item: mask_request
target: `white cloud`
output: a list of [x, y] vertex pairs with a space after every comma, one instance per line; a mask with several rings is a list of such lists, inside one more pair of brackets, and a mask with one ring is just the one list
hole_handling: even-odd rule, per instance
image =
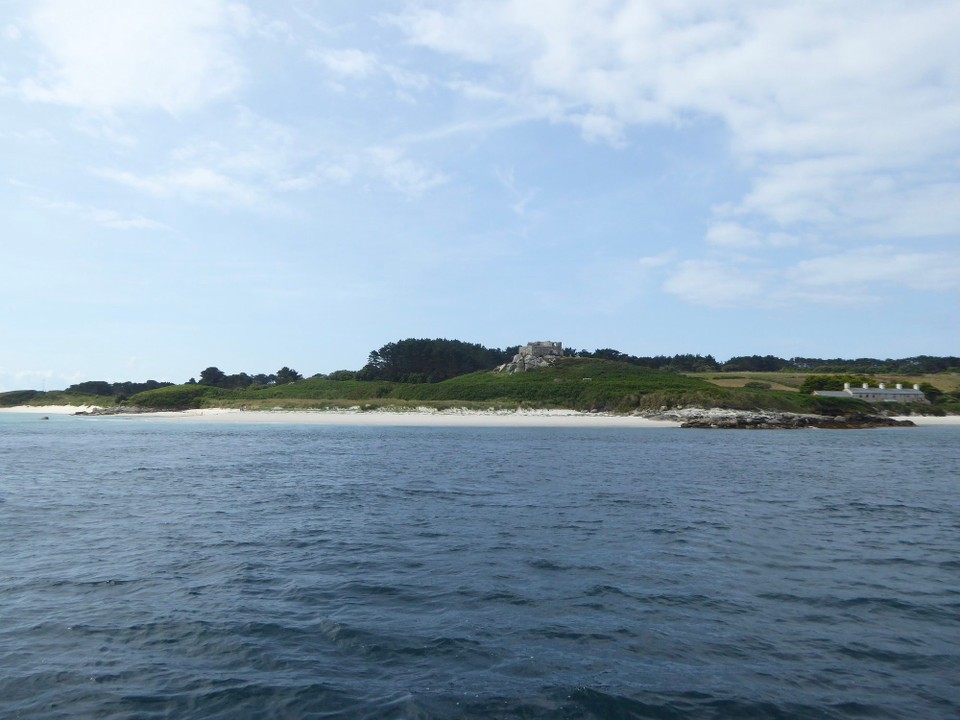
[[862, 248], [844, 253], [802, 261], [788, 272], [788, 277], [801, 287], [816, 288], [830, 287], [845, 288], [858, 288], [882, 285], [934, 291], [955, 291], [960, 289], [960, 252], [909, 252], [886, 246]]
[[705, 238], [708, 245], [718, 248], [742, 250], [764, 248], [780, 248], [796, 246], [805, 242], [802, 236], [781, 232], [761, 232], [736, 222], [726, 221], [716, 221], [709, 227]]
[[513, 167], [495, 169], [494, 175], [511, 196], [511, 203], [510, 207], [513, 213], [523, 218], [527, 213], [529, 204], [538, 196], [540, 188], [536, 187], [525, 189], [519, 187], [515, 177], [515, 171]]
[[42, 46], [44, 64], [37, 76], [21, 82], [21, 92], [29, 100], [70, 105], [101, 112], [130, 109], [160, 109], [175, 115], [232, 94], [243, 78], [242, 67], [231, 50], [230, 35], [238, 16], [224, 0], [43, 0], [26, 25]]
[[331, 50], [315, 51], [309, 54], [320, 63], [331, 73], [338, 78], [365, 78], [374, 73], [379, 68], [379, 62], [374, 54], [355, 49]]
[[284, 214], [293, 210], [283, 196], [308, 191], [325, 184], [344, 186], [357, 181], [373, 180], [413, 199], [448, 181], [445, 174], [409, 157], [402, 146], [376, 146], [354, 151], [319, 149], [301, 132], [292, 127], [266, 119], [247, 109], [241, 109], [233, 125], [225, 128], [217, 140], [189, 143], [175, 148], [159, 170], [141, 171], [118, 167], [102, 166], [90, 170], [94, 175], [154, 197], [177, 198], [194, 204]]
[[101, 167], [91, 170], [95, 175], [155, 197], [177, 198], [193, 203], [223, 208], [234, 207], [258, 211], [285, 211], [278, 197], [288, 193], [308, 190], [324, 180], [341, 182], [343, 177], [334, 164], [317, 162], [302, 135], [289, 126], [266, 119], [242, 107], [231, 125], [225, 126], [217, 140], [191, 142], [180, 146], [170, 152], [166, 163], [158, 170], [146, 172], [114, 167]]
[[413, 43], [489, 70], [484, 78], [461, 85], [465, 96], [538, 111], [543, 119], [575, 123], [587, 140], [604, 140], [616, 146], [629, 140], [629, 127], [646, 124], [686, 125], [703, 117], [720, 118], [729, 132], [732, 149], [752, 178], [752, 186], [733, 208], [744, 231], [768, 235], [770, 223], [788, 233], [800, 225], [854, 239], [868, 234], [914, 236], [956, 234], [958, 222], [953, 187], [960, 153], [960, 60], [955, 38], [960, 22], [960, 3], [945, 1], [917, 3], [906, 0], [795, 3], [791, 2], [745, 3], [732, 0], [615, 0], [589, 4], [574, 0], [495, 0], [481, 4], [465, 1], [415, 8], [392, 18]]
[[893, 291], [906, 289], [943, 293], [956, 292], [960, 285], [960, 251], [906, 251], [890, 246], [875, 246], [815, 257], [780, 268], [754, 264], [739, 265], [733, 260], [690, 260], [680, 263], [664, 283], [664, 290], [691, 304], [713, 307], [779, 306], [799, 302], [829, 305], [875, 302]]
[[[45, 210], [63, 214], [110, 229], [123, 230], [145, 230], [150, 231], [171, 229], [165, 224], [140, 215], [121, 213], [114, 210], [102, 208], [87, 204], [70, 201], [59, 201], [34, 193], [28, 192], [21, 197], [25, 200]], [[14, 182], [14, 186], [25, 187]]]
[[624, 124], [608, 115], [590, 112], [580, 115], [572, 115], [571, 119], [580, 127], [585, 139], [589, 141], [604, 141], [615, 147], [626, 147], [624, 136]]
[[960, 237], [960, 182], [944, 182], [927, 184], [916, 187], [890, 186], [879, 192], [858, 198], [858, 202], [851, 202], [853, 211], [870, 236], [881, 238]]
[[96, 116], [91, 116], [87, 118], [79, 119], [73, 124], [77, 131], [91, 138], [104, 140], [114, 145], [125, 148], [132, 148], [138, 145], [139, 139], [125, 130], [123, 124], [115, 121], [105, 122], [99, 122], [100, 118]]
[[56, 143], [57, 139], [52, 133], [45, 129], [33, 127], [25, 130], [8, 132], [0, 131], [0, 138], [11, 138], [17, 141], [51, 145]]
[[412, 198], [419, 197], [426, 192], [447, 182], [447, 176], [407, 157], [402, 150], [394, 147], [373, 147], [366, 152], [371, 173], [381, 178], [396, 190]]
[[739, 268], [729, 263], [707, 260], [689, 260], [681, 263], [664, 284], [664, 290], [691, 304], [716, 307], [730, 307], [756, 303], [762, 301], [769, 274], [755, 269], [751, 271]]
[[430, 80], [425, 74], [407, 70], [398, 66], [388, 64], [383, 66], [383, 70], [393, 83], [401, 90], [405, 90], [409, 91], [416, 90], [420, 91], [428, 88], [430, 84]]
[[309, 50], [308, 57], [322, 65], [332, 79], [333, 87], [338, 90], [344, 90], [343, 82], [366, 80], [378, 76], [386, 77], [395, 87], [400, 98], [407, 101], [413, 101], [410, 91], [423, 91], [431, 83], [426, 75], [383, 61], [374, 53], [353, 48], [335, 49], [326, 48]]
[[100, 177], [156, 197], [177, 197], [191, 202], [216, 206], [233, 206], [257, 208], [263, 204], [263, 198], [256, 188], [211, 168], [203, 167], [192, 167], [159, 174], [137, 174], [132, 172], [106, 168], [95, 170], [94, 174]]
[[758, 247], [764, 243], [761, 234], [740, 224], [731, 222], [720, 222], [709, 228], [705, 240], [712, 245], [730, 248], [747, 248]]

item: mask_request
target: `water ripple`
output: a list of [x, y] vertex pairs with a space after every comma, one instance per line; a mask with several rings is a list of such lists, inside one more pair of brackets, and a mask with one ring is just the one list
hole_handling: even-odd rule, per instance
[[0, 444], [0, 716], [30, 718], [702, 718], [939, 718], [960, 716], [958, 685], [960, 489], [957, 428], [906, 433], [702, 433], [679, 431], [182, 426], [153, 423], [62, 421], [55, 432], [5, 419]]

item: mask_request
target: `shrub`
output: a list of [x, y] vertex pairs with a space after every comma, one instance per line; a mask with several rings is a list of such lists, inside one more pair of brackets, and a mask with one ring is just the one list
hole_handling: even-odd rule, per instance
[[816, 390], [835, 391], [839, 391], [844, 389], [844, 383], [850, 383], [856, 385], [871, 381], [871, 378], [861, 375], [853, 375], [849, 374], [841, 375], [810, 375], [804, 380], [799, 389], [800, 393], [809, 394]]
[[0, 394], [0, 407], [12, 407], [22, 405], [39, 395], [39, 391], [33, 390], [21, 390], [19, 391], [11, 391]]
[[204, 398], [215, 397], [219, 394], [216, 389], [203, 385], [179, 385], [141, 392], [129, 399], [131, 404], [140, 407], [167, 410], [174, 410], [194, 408], [200, 407]]

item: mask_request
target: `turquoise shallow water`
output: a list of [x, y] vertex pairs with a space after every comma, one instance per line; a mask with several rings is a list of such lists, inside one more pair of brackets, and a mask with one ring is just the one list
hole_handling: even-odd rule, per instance
[[187, 425], [139, 421], [6, 415], [0, 423], [0, 717], [61, 718], [442, 718], [940, 718], [960, 716], [960, 428], [790, 432]]

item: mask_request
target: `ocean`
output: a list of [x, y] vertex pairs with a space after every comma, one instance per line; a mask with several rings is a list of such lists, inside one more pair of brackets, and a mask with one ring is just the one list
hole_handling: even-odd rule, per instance
[[960, 716], [960, 427], [833, 431], [722, 431], [665, 429], [419, 428], [187, 424], [128, 419], [0, 415], [0, 718], [838, 718], [950, 718]]

